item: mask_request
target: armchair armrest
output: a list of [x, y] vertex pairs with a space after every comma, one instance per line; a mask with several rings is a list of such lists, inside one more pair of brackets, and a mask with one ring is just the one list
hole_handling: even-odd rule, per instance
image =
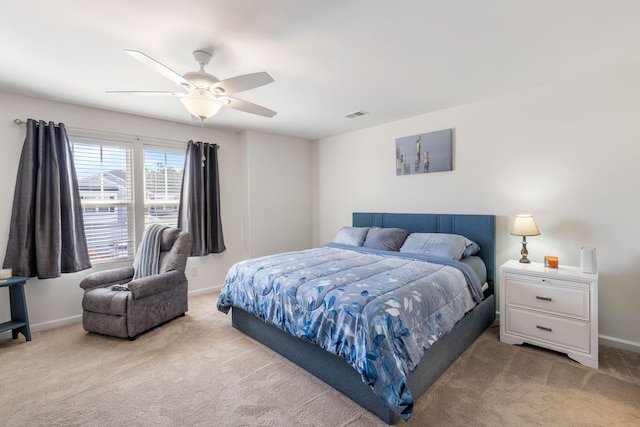
[[184, 273], [178, 270], [173, 270], [168, 272], [145, 277], [131, 281], [128, 285], [130, 291], [134, 299], [142, 298], [169, 290], [170, 290], [187, 281], [187, 279]]
[[132, 266], [100, 271], [91, 274], [84, 278], [80, 283], [80, 287], [85, 290], [97, 287], [104, 287], [116, 284], [126, 283], [132, 279], [134, 274], [134, 270]]

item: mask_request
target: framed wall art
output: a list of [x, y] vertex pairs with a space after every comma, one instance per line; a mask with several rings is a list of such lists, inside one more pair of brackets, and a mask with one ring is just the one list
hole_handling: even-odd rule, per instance
[[404, 137], [396, 139], [396, 175], [405, 175], [448, 171], [452, 171], [452, 141], [453, 129], [443, 130]]

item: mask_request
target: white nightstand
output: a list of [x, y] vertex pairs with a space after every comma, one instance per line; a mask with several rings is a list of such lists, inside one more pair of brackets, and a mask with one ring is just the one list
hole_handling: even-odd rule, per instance
[[556, 268], [547, 268], [541, 263], [524, 264], [512, 259], [500, 267], [499, 295], [500, 299], [500, 341], [510, 344], [528, 343], [565, 353], [571, 358], [589, 367], [598, 369], [598, 274], [581, 273], [577, 267], [563, 266]]

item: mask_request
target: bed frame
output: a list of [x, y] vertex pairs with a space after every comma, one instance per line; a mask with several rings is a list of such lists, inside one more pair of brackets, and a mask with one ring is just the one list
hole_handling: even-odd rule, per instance
[[[485, 299], [458, 322], [450, 333], [441, 338], [429, 348], [416, 368], [408, 377], [408, 384], [415, 402], [426, 390], [494, 321], [496, 316], [494, 285], [496, 274], [495, 215], [415, 214], [387, 213], [373, 213], [355, 212], [353, 216], [353, 226], [359, 227], [370, 226], [403, 228], [409, 232], [434, 232], [460, 234], [478, 243], [482, 249], [478, 255], [483, 259], [487, 267], [487, 281], [490, 287], [485, 293]], [[232, 323], [234, 327], [274, 350], [341, 392], [382, 419], [388, 424], [392, 424], [396, 418], [395, 412], [384, 403], [361, 379], [360, 374], [343, 359], [324, 350], [318, 346], [290, 335], [235, 306], [232, 310]]]

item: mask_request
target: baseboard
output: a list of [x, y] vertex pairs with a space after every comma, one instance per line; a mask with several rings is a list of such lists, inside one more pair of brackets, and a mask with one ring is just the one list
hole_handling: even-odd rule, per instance
[[211, 287], [199, 289], [191, 291], [189, 291], [188, 295], [191, 296], [195, 296], [212, 293], [217, 292], [218, 292], [222, 289], [223, 285], [221, 283], [220, 285], [216, 285]]
[[602, 345], [620, 349], [636, 353], [640, 353], [640, 343], [632, 341], [604, 335], [599, 335], [599, 345]]
[[[33, 333], [56, 328], [73, 324], [80, 323], [82, 320], [82, 314], [78, 315], [72, 316], [66, 318], [58, 319], [52, 321], [30, 324], [30, 331], [33, 335]], [[11, 330], [0, 334], [0, 339], [7, 338], [11, 338]], [[23, 335], [19, 333], [18, 339], [24, 339]]]

